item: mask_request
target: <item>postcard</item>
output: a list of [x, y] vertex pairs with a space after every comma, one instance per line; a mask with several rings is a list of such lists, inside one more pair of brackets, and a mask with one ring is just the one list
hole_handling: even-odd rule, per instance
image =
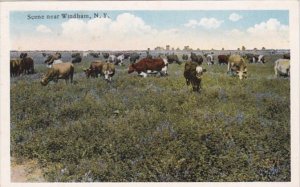
[[155, 185], [254, 186], [299, 186], [299, 1], [291, 1], [111, 1], [90, 2], [78, 1], [57, 1], [27, 2], [1, 2], [1, 80], [1, 185], [8, 186], [99, 185]]

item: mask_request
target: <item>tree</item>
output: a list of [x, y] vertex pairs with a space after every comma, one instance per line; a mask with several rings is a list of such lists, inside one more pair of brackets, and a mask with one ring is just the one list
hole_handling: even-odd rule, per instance
[[240, 48], [237, 48], [238, 51], [240, 51]]
[[224, 51], [224, 48], [222, 48], [222, 51]]
[[245, 51], [246, 50], [245, 46], [242, 46], [242, 50]]
[[264, 47], [262, 47], [262, 50], [266, 50], [266, 48]]

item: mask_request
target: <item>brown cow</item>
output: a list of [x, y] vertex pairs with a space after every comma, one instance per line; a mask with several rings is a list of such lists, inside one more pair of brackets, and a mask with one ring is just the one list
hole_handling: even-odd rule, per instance
[[27, 53], [21, 53], [20, 56], [21, 60], [20, 65], [20, 73], [29, 74], [35, 73], [34, 72], [34, 63], [32, 58], [31, 57], [27, 57]]
[[228, 64], [228, 60], [230, 55], [218, 55], [218, 59], [219, 65], [223, 64], [227, 65]]
[[167, 59], [157, 58], [144, 58], [138, 62], [130, 65], [128, 71], [129, 74], [135, 71], [141, 76], [146, 77], [147, 77], [148, 73], [157, 73], [159, 72], [161, 76], [163, 75], [167, 75], [167, 71], [168, 63]]
[[114, 77], [115, 71], [115, 65], [111, 63], [105, 63], [104, 65], [103, 63], [102, 72], [101, 74], [104, 75], [105, 80], [108, 80], [106, 81], [111, 82], [113, 75]]
[[232, 55], [229, 57], [228, 64], [227, 74], [238, 75], [240, 80], [241, 79], [247, 78], [247, 65], [244, 58], [243, 58], [239, 55]]
[[206, 69], [204, 69], [198, 64], [194, 62], [186, 62], [184, 70], [184, 78], [185, 76], [187, 86], [191, 84], [192, 84], [193, 90], [194, 91], [200, 92], [201, 86], [201, 82], [203, 73], [206, 72]]
[[21, 60], [19, 59], [11, 59], [10, 62], [10, 73], [11, 77], [14, 77], [20, 75], [20, 68]]
[[45, 86], [47, 85], [49, 81], [54, 80], [52, 81], [57, 82], [59, 78], [60, 79], [65, 79], [66, 83], [67, 83], [70, 78], [72, 84], [73, 80], [74, 66], [71, 62], [67, 62], [65, 63], [53, 64], [51, 68], [48, 69], [48, 70], [42, 79], [41, 82], [42, 85]]
[[98, 74], [103, 75], [102, 72], [102, 70], [104, 62], [100, 61], [93, 61], [90, 66], [89, 68], [84, 70], [85, 73], [87, 78], [89, 78], [91, 76], [92, 78], [96, 78], [97, 77], [98, 79]]

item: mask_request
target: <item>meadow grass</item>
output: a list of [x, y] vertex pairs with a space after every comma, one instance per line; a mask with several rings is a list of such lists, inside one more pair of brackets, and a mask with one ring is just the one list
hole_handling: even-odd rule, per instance
[[117, 72], [110, 85], [101, 78], [95, 79], [86, 79], [81, 68], [88, 66], [88, 61], [75, 65], [76, 73], [74, 77], [75, 84], [66, 84], [62, 80], [44, 87], [38, 82], [46, 69], [43, 65], [35, 66], [38, 73], [11, 79], [11, 155], [19, 159], [37, 159], [48, 182], [71, 182], [69, 181], [84, 182], [106, 181], [119, 182], [132, 181], [136, 182], [175, 181], [219, 182], [224, 181], [290, 181], [290, 80], [285, 78], [275, 78], [272, 63], [262, 64], [249, 64], [249, 78], [241, 81], [226, 74], [227, 67], [218, 65], [210, 66], [204, 65], [207, 71], [203, 78], [201, 94], [192, 92], [192, 88], [186, 86], [183, 76], [184, 65], [173, 64], [169, 66], [169, 76], [140, 78], [135, 74], [127, 74], [127, 67], [117, 67]]

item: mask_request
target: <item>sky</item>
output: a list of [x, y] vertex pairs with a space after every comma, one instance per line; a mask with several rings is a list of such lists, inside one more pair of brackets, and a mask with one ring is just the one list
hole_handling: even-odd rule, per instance
[[[94, 11], [15, 11], [10, 13], [10, 32], [11, 46], [12, 50], [144, 50], [148, 48], [152, 49], [158, 46], [163, 47], [170, 45], [171, 47], [183, 49], [187, 45], [194, 49], [237, 49], [244, 45], [247, 49], [260, 48], [264, 47], [268, 49], [289, 49], [289, 12], [286, 10], [228, 10], [224, 11], [216, 10], [139, 10], [123, 10], [108, 11], [104, 10], [96, 10]], [[62, 14], [75, 15], [73, 14], [86, 15], [86, 18], [62, 18]], [[52, 16], [58, 15], [57, 19], [47, 18], [48, 15]], [[96, 13], [100, 17], [94, 17]]]

